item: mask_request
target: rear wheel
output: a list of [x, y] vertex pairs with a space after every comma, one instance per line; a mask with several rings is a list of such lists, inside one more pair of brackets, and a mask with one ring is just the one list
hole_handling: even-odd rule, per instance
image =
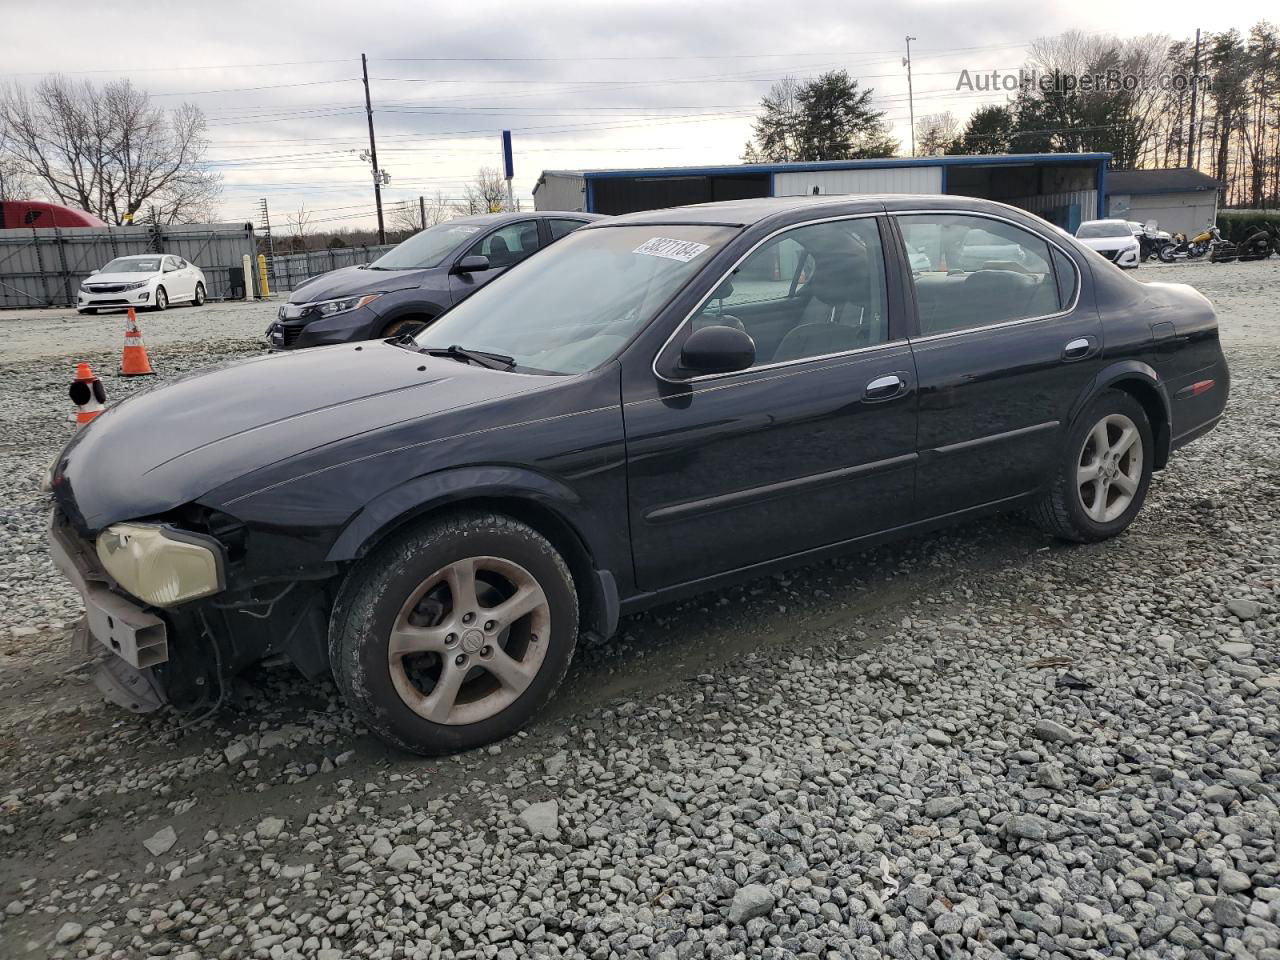
[[1060, 458], [1048, 493], [1030, 514], [1037, 526], [1063, 539], [1079, 542], [1095, 542], [1119, 534], [1131, 524], [1143, 504], [1150, 482], [1154, 449], [1152, 432], [1142, 405], [1128, 393], [1110, 389], [1101, 394], [1078, 419], [1071, 429], [1064, 455]]
[[203, 283], [197, 283], [192, 302], [193, 306], [200, 306], [204, 304], [206, 295]]
[[167, 309], [168, 303], [168, 297], [164, 287], [160, 285], [156, 291], [154, 303], [155, 310], [160, 311]]
[[1175, 258], [1174, 244], [1170, 243], [1160, 248], [1157, 255], [1159, 260], [1164, 263], [1170, 263], [1174, 262]]
[[577, 598], [569, 568], [551, 544], [529, 526], [499, 514], [459, 514], [401, 534], [370, 555], [351, 575], [334, 610], [330, 631], [330, 655], [335, 678], [352, 710], [379, 736], [404, 750], [436, 756], [475, 748], [515, 733], [550, 698], [566, 672], [575, 648], [578, 625]]
[[90, 315], [96, 315], [98, 312], [97, 308], [88, 307], [84, 308], [80, 308], [78, 312], [83, 314]]

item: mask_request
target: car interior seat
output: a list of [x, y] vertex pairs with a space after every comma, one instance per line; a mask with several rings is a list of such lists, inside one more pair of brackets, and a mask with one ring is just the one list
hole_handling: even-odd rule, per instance
[[509, 248], [504, 237], [499, 235], [492, 238], [489, 244], [489, 255], [490, 265], [494, 267], [505, 266], [512, 260]]
[[813, 275], [803, 290], [808, 299], [801, 313], [800, 322], [781, 339], [774, 353], [774, 362], [835, 353], [884, 341], [883, 319], [870, 295], [871, 287], [866, 254], [845, 254], [816, 255]]

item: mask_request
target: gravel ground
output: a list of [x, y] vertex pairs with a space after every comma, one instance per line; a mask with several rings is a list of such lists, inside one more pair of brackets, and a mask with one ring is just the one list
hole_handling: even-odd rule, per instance
[[[237, 685], [230, 705], [213, 719], [132, 718], [102, 704], [61, 641], [78, 607], [43, 555], [35, 480], [66, 433], [64, 391], [72, 355], [53, 365], [5, 357], [0, 486], [5, 493], [0, 569], [0, 956], [233, 958], [802, 957], [1280, 958], [1280, 865], [1277, 860], [1280, 723], [1280, 414], [1276, 299], [1280, 262], [1258, 264], [1144, 266], [1140, 278], [1194, 283], [1217, 303], [1235, 384], [1227, 418], [1214, 433], [1182, 451], [1154, 484], [1142, 517], [1123, 538], [1087, 547], [1059, 545], [1012, 519], [989, 521], [746, 584], [626, 620], [616, 641], [583, 652], [548, 713], [511, 742], [435, 763], [388, 752], [356, 725], [329, 684], [306, 685], [287, 668], [260, 668]], [[199, 346], [173, 345], [152, 352], [164, 376], [245, 352], [271, 310]], [[90, 357], [110, 368], [108, 344], [95, 341]], [[137, 387], [110, 379], [112, 397]]]

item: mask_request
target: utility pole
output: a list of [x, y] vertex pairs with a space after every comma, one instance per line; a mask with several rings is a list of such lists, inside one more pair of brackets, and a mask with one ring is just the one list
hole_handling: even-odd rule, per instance
[[1198, 84], [1198, 77], [1200, 66], [1200, 55], [1201, 31], [1197, 27], [1193, 61], [1193, 72], [1191, 90], [1190, 119], [1188, 135], [1187, 166], [1193, 168], [1198, 165], [1198, 151], [1196, 147], [1196, 115]]
[[419, 201], [420, 223], [420, 228], [425, 230], [427, 226], [425, 220], [425, 202], [424, 197], [420, 194]]
[[907, 73], [909, 97], [909, 113], [911, 156], [916, 157], [914, 122], [914, 109], [911, 64], [910, 42], [918, 38], [908, 35], [906, 39], [906, 55], [902, 60], [907, 69]]
[[383, 175], [377, 163], [376, 147], [366, 55], [362, 53], [362, 71], [365, 96], [370, 148], [369, 152], [373, 178], [377, 212], [379, 243], [386, 244], [386, 236], [381, 193]]

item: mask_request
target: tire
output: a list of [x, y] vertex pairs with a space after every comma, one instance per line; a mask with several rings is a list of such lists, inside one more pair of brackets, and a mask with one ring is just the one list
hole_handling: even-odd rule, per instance
[[192, 306], [202, 306], [205, 301], [205, 288], [203, 283], [197, 283], [192, 302]]
[[[1030, 512], [1031, 520], [1043, 530], [1064, 540], [1083, 543], [1100, 541], [1118, 535], [1130, 525], [1142, 507], [1150, 483], [1154, 453], [1153, 434], [1142, 405], [1128, 393], [1113, 389], [1102, 392], [1080, 415], [1070, 429], [1064, 452], [1055, 465], [1049, 489], [1041, 501]], [[1099, 460], [1097, 456], [1098, 442], [1104, 424], [1109, 451], [1117, 450], [1126, 430], [1130, 426], [1137, 433], [1132, 445], [1114, 461], [1101, 460], [1098, 480], [1081, 480]]]
[[98, 312], [97, 308], [83, 308], [78, 310], [79, 313], [86, 315], [96, 315]]
[[408, 334], [415, 334], [427, 326], [431, 318], [407, 317], [391, 321], [383, 329], [379, 338], [383, 339]]
[[[364, 559], [349, 575], [338, 597], [330, 623], [329, 650], [335, 681], [353, 711], [377, 736], [407, 751], [432, 757], [473, 749], [514, 734], [549, 700], [567, 672], [578, 637], [578, 604], [573, 578], [564, 560], [545, 538], [529, 526], [497, 513], [460, 513], [421, 525], [395, 536]], [[526, 599], [510, 621], [488, 613], [518, 595]], [[477, 601], [454, 610], [454, 595]], [[472, 569], [468, 595], [466, 569]]]
[[157, 286], [154, 304], [154, 309], [159, 312], [167, 309], [168, 305], [168, 296], [163, 286]]
[[1171, 263], [1175, 261], [1174, 246], [1171, 242], [1160, 248], [1157, 255], [1159, 260], [1164, 263]]

